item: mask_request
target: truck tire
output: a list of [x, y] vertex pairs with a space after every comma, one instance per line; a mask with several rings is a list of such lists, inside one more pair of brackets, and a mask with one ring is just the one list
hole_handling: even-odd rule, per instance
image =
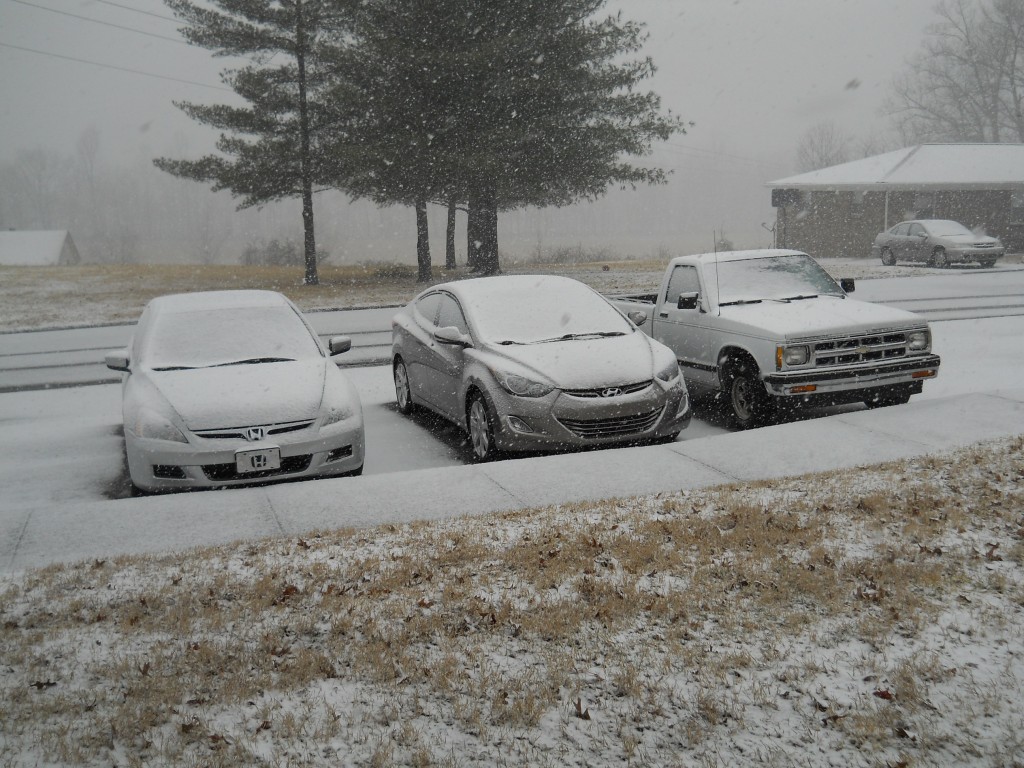
[[902, 405], [908, 403], [911, 396], [911, 392], [900, 389], [890, 391], [881, 392], [863, 402], [870, 409], [898, 405]]
[[741, 430], [767, 425], [775, 419], [777, 409], [775, 400], [767, 391], [758, 374], [757, 366], [750, 360], [740, 359], [730, 365], [726, 372], [726, 393], [733, 421]]

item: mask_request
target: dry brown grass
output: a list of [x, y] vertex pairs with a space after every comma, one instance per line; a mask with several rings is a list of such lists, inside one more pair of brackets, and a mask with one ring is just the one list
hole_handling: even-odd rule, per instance
[[1022, 737], [1010, 724], [1022, 715], [1024, 577], [1024, 438], [949, 455], [854, 471], [665, 496], [583, 503], [492, 517], [260, 541], [182, 556], [131, 558], [51, 567], [12, 579], [3, 591], [0, 617], [0, 765], [72, 764], [93, 765], [727, 765], [757, 759], [772, 765], [1020, 764]]

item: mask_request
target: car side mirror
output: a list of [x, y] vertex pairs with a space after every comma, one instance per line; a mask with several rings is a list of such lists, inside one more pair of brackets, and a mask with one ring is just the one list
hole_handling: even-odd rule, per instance
[[447, 326], [435, 330], [433, 334], [433, 338], [440, 343], [464, 347], [472, 347], [472, 340], [467, 336], [463, 334], [454, 326]]
[[851, 293], [855, 291], [855, 280], [852, 278], [842, 278], [840, 281], [840, 285], [845, 293]]
[[637, 327], [643, 326], [648, 321], [648, 315], [642, 311], [637, 310], [635, 311], [631, 311], [627, 313], [627, 318]]
[[328, 347], [330, 355], [333, 356], [347, 352], [352, 348], [352, 342], [350, 337], [346, 336], [335, 336], [328, 339]]
[[114, 371], [123, 372], [129, 372], [129, 353], [127, 349], [109, 352], [105, 356], [105, 361], [106, 367]]
[[700, 300], [698, 292], [687, 292], [679, 294], [677, 301], [677, 309], [683, 310], [684, 309], [692, 310], [700, 307]]

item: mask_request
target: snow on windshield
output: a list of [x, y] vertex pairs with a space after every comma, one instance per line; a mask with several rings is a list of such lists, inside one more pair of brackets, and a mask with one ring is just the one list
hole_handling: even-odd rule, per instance
[[782, 299], [813, 295], [845, 295], [842, 290], [831, 276], [812, 259], [805, 255], [794, 254], [774, 257], [719, 262], [708, 266], [711, 285], [715, 280], [714, 276], [717, 268], [719, 288], [719, 303], [762, 299]]
[[155, 317], [140, 351], [141, 363], [148, 368], [180, 367], [203, 367], [264, 358], [309, 359], [321, 356], [321, 351], [306, 327], [289, 306], [274, 307], [238, 307], [188, 312], [161, 313]]
[[945, 220], [938, 220], [927, 223], [926, 227], [932, 235], [941, 237], [952, 236], [966, 236], [973, 237], [974, 233], [966, 227], [958, 222]]
[[475, 292], [464, 302], [479, 335], [485, 339], [497, 342], [531, 343], [571, 335], [631, 333], [633, 328], [621, 314], [590, 288], [573, 280], [544, 278], [534, 280], [490, 278], [503, 281], [497, 291]]

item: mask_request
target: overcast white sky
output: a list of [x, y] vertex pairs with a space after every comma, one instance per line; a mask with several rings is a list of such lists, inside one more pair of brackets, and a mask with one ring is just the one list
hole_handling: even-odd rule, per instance
[[[742, 193], [764, 196], [763, 182], [793, 174], [795, 149], [801, 134], [818, 121], [833, 121], [857, 138], [885, 132], [888, 122], [878, 111], [894, 76], [903, 66], [907, 56], [919, 48], [924, 30], [934, 19], [935, 0], [611, 0], [609, 9], [622, 8], [626, 16], [647, 23], [650, 39], [646, 50], [660, 69], [651, 87], [662, 96], [664, 106], [696, 124], [687, 136], [676, 137], [659, 154], [659, 162], [675, 171], [672, 187], [714, 174], [724, 188], [701, 193], [691, 209]], [[195, 125], [173, 106], [172, 100], [217, 101], [230, 98], [217, 77], [226, 62], [212, 58], [207, 51], [176, 42], [178, 25], [160, 0], [0, 0], [0, 161], [8, 160], [20, 149], [44, 147], [71, 154], [82, 131], [94, 125], [100, 134], [100, 159], [148, 163], [155, 155], [197, 155], [211, 149], [214, 134]], [[772, 214], [765, 206], [745, 219]], [[708, 228], [720, 214], [708, 208]], [[676, 189], [674, 201], [686, 192]]]

